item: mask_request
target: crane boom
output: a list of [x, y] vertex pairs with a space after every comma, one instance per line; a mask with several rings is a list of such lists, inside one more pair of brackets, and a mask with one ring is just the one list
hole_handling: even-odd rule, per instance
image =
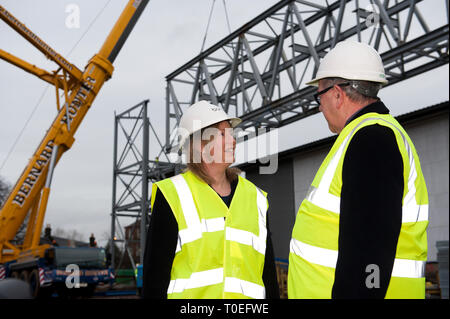
[[16, 31], [34, 46], [50, 59], [51, 59], [67, 72], [72, 75], [75, 79], [81, 80], [82, 72], [75, 66], [68, 61], [57, 52], [53, 49], [47, 44], [39, 37], [30, 30], [21, 22], [16, 18], [9, 12], [0, 5], [0, 18], [12, 28]]
[[[19, 178], [0, 211], [0, 263], [21, 257], [39, 254], [49, 246], [39, 245], [40, 236], [49, 194], [53, 169], [61, 157], [72, 145], [74, 141], [74, 135], [105, 81], [111, 77], [113, 70], [112, 64], [149, 0], [129, 0], [121, 15], [98, 53], [91, 58], [83, 72], [78, 73], [79, 70], [46, 44], [10, 13], [0, 6], [0, 18], [23, 36], [62, 68], [64, 75], [62, 79], [66, 82], [66, 74], [70, 79], [71, 86], [65, 85], [66, 101], [64, 107], [60, 108], [57, 115]], [[11, 243], [17, 232], [28, 214], [30, 215], [23, 245], [17, 246]], [[24, 66], [23, 60], [14, 62], [14, 56], [8, 55], [9, 62], [19, 65]], [[57, 88], [57, 97], [59, 85], [61, 77], [53, 82]]]

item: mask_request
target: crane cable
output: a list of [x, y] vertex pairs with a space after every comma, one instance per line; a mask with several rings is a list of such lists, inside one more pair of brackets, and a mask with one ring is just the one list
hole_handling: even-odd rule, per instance
[[[19, 133], [5, 158], [0, 167], [0, 172], [1, 172], [18, 143], [28, 125], [31, 120], [37, 109], [40, 105], [50, 85], [48, 83], [33, 109], [20, 132]], [[101, 15], [112, 0], [108, 0], [104, 6], [90, 23], [85, 31], [70, 50], [66, 56], [68, 57], [74, 50], [85, 36], [99, 17]]]
[[231, 28], [228, 14], [226, 5], [226, 1], [225, 0], [221, 0], [223, 1], [224, 8], [226, 19], [228, 30], [228, 31], [231, 35]]
[[213, 0], [209, 15], [209, 16], [206, 29], [201, 48], [200, 53], [202, 53], [203, 52], [206, 40], [209, 28], [212, 15], [214, 9], [215, 1], [217, 0]]
[[[208, 33], [214, 7], [216, 0], [213, 0], [209, 15], [209, 16], [205, 33], [202, 44], [200, 53], [202, 53], [203, 52], [207, 36]], [[231, 35], [231, 28], [228, 14], [225, 0], [222, 0], [224, 6], [224, 10], [227, 24], [228, 31]]]

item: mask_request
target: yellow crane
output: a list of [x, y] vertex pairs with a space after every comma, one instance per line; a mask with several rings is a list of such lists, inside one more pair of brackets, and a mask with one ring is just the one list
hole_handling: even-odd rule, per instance
[[[37, 67], [5, 51], [0, 50], [0, 58], [7, 61], [53, 85], [56, 89], [57, 115], [19, 178], [0, 211], [0, 265], [16, 260], [19, 262], [43, 258], [49, 245], [40, 245], [40, 237], [50, 191], [53, 171], [61, 157], [74, 144], [74, 135], [104, 83], [111, 77], [114, 68], [112, 64], [149, 0], [129, 0], [121, 14], [98, 53], [91, 58], [83, 71], [68, 61], [33, 32], [10, 12], [0, 5], [0, 18], [38, 49], [48, 58], [55, 62], [59, 67], [56, 71], [48, 72]], [[11, 242], [25, 219], [29, 215], [24, 241], [22, 245], [16, 245]], [[65, 103], [60, 103], [59, 98], [60, 90], [64, 91]]]

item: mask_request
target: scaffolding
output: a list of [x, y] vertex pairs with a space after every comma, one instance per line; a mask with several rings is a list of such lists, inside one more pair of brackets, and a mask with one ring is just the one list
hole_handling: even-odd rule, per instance
[[[112, 268], [120, 267], [127, 254], [134, 270], [137, 263], [142, 263], [150, 212], [149, 184], [171, 176], [183, 168], [180, 164], [171, 163], [166, 155], [167, 162], [159, 161], [158, 157], [154, 160], [149, 160], [150, 135], [153, 133], [162, 151], [163, 146], [148, 116], [148, 108], [149, 100], [145, 100], [119, 114], [115, 114], [114, 135], [113, 168], [112, 201], [110, 250], [111, 256]], [[124, 244], [119, 264], [115, 265], [115, 257], [114, 243]], [[130, 226], [131, 231], [126, 232], [122, 226], [123, 220], [133, 222]], [[131, 246], [138, 247], [137, 254], [132, 254]]]

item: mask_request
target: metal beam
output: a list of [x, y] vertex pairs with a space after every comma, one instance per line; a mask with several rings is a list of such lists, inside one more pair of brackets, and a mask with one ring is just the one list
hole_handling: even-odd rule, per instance
[[[149, 174], [149, 129], [150, 125], [148, 117], [148, 107], [149, 99], [138, 104], [115, 116], [113, 167], [112, 203], [111, 224], [111, 245], [112, 265], [114, 268], [114, 246], [117, 230], [116, 225], [120, 225], [118, 217], [128, 217], [137, 222], [139, 221], [140, 234], [140, 246], [141, 252], [139, 256], [139, 261], [134, 261], [131, 255], [130, 256], [132, 263], [138, 262], [142, 263], [146, 237], [146, 227], [150, 210], [148, 190]], [[125, 238], [121, 238], [125, 244], [125, 251], [128, 251], [126, 244], [129, 241]], [[120, 141], [125, 141], [125, 147], [119, 148]]]
[[[369, 12], [359, 7], [359, 2], [355, 0], [317, 1], [286, 0], [279, 2], [167, 76], [167, 82], [176, 81], [183, 87], [168, 95], [168, 131], [172, 131], [180, 118], [174, 112], [177, 105], [181, 108], [194, 102], [200, 97], [215, 101], [212, 92], [218, 93], [217, 102], [228, 112], [235, 111], [233, 115], [244, 119], [240, 127], [253, 132], [258, 126], [279, 127], [314, 114], [318, 108], [311, 95], [315, 89], [305, 87], [304, 81], [313, 76], [322, 57], [339, 41], [354, 39], [368, 43], [378, 49], [382, 56], [388, 79], [392, 83], [407, 79], [417, 73], [448, 63], [448, 15], [439, 22], [430, 12], [422, 13], [417, 8], [418, 3], [432, 0], [419, 0], [375, 1], [376, 12]], [[378, 11], [380, 24], [372, 26], [366, 19]], [[433, 3], [437, 10], [446, 10], [447, 1]], [[201, 92], [202, 87], [215, 87], [210, 95]], [[205, 68], [209, 70], [208, 76], [203, 76]], [[414, 28], [414, 33], [410, 32], [416, 24], [421, 28]], [[278, 88], [277, 100], [273, 97]], [[255, 99], [259, 92], [262, 99]], [[234, 109], [229, 107], [233, 100]], [[407, 17], [400, 21], [400, 15]]]

